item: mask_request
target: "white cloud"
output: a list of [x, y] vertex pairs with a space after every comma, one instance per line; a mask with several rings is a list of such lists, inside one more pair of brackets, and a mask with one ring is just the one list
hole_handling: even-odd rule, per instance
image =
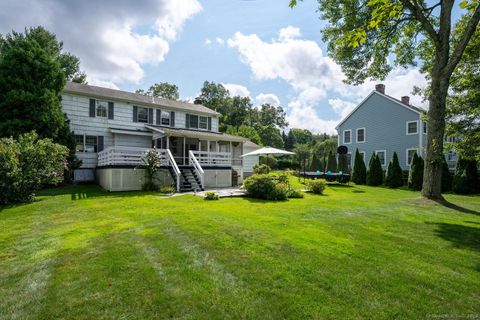
[[0, 33], [6, 33], [13, 30], [21, 31], [27, 26], [42, 25], [57, 35], [58, 39], [63, 40], [65, 49], [80, 57], [82, 68], [88, 73], [88, 82], [105, 81], [116, 83], [127, 82], [138, 83], [144, 75], [143, 65], [148, 64], [157, 64], [163, 61], [169, 50], [169, 42], [174, 41], [178, 35], [186, 21], [203, 9], [197, 0], [144, 0], [135, 2], [110, 0], [94, 2], [53, 0], [43, 1], [28, 0], [24, 1], [7, 0], [0, 2]]
[[94, 79], [90, 79], [88, 83], [90, 85], [102, 87], [107, 88], [115, 89], [119, 89], [119, 87], [112, 82], [110, 81], [105, 81]]
[[237, 84], [232, 84], [228, 83], [226, 84], [222, 84], [229, 92], [231, 97], [235, 96], [248, 97], [250, 96], [250, 92], [249, 91], [245, 86]]
[[[259, 80], [269, 80], [280, 79], [286, 81], [297, 94], [288, 102], [287, 117], [291, 127], [297, 127], [306, 128], [317, 132], [321, 131], [334, 132], [335, 125], [363, 99], [371, 92], [378, 81], [368, 81], [359, 86], [352, 86], [344, 83], [344, 75], [339, 65], [323, 53], [319, 45], [315, 41], [300, 39], [300, 29], [291, 26], [279, 30], [279, 38], [268, 42], [261, 39], [255, 34], [245, 35], [239, 32], [226, 41], [229, 47], [238, 50], [241, 61], [249, 67], [254, 77]], [[395, 69], [383, 82], [386, 86], [386, 93], [399, 99], [404, 95], [409, 95], [415, 85], [424, 86], [427, 82], [417, 69]], [[420, 106], [420, 99], [412, 96], [411, 102]], [[332, 109], [336, 116], [332, 117]], [[328, 113], [328, 117], [320, 115]]]
[[216, 37], [216, 41], [219, 45], [223, 45], [225, 42], [225, 40], [224, 39], [220, 37]]
[[209, 38], [206, 38], [204, 42], [204, 43], [206, 46], [210, 46], [212, 42]]
[[301, 36], [300, 29], [296, 27], [291, 26], [287, 26], [287, 27], [280, 29], [279, 34], [279, 40], [283, 42], [283, 41], [287, 41], [291, 39], [297, 38]]
[[278, 106], [280, 105], [280, 101], [278, 97], [274, 94], [270, 93], [266, 94], [264, 93], [260, 93], [255, 97], [256, 105], [269, 104], [274, 106]]

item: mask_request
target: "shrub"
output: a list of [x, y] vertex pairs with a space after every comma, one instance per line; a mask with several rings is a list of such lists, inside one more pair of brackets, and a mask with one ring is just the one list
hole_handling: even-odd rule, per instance
[[161, 157], [155, 149], [150, 149], [145, 155], [142, 159], [143, 164], [142, 168], [145, 168], [145, 182], [142, 186], [142, 190], [147, 191], [157, 191], [159, 188], [157, 184], [154, 181], [155, 174], [161, 169]]
[[409, 175], [408, 180], [408, 187], [413, 190], [417, 190], [418, 191], [422, 189], [423, 180], [424, 162], [422, 158], [420, 157], [415, 153], [414, 153], [410, 167]]
[[453, 180], [453, 192], [460, 194], [470, 194], [478, 192], [478, 177], [477, 164], [476, 160], [469, 160], [460, 158], [457, 162], [455, 174]]
[[321, 160], [319, 156], [314, 151], [312, 158], [310, 166], [310, 170], [313, 171], [323, 171], [323, 167], [324, 168]]
[[338, 175], [336, 176], [336, 180], [340, 183], [344, 184], [349, 182], [350, 180], [350, 175], [348, 174], [341, 174], [343, 175]]
[[387, 170], [385, 181], [385, 183], [388, 187], [393, 188], [397, 188], [402, 186], [403, 184], [403, 177], [402, 170], [400, 166], [397, 154], [394, 152], [391, 160], [388, 165]]
[[204, 200], [219, 200], [219, 195], [217, 193], [213, 192], [206, 192], [204, 196]]
[[327, 173], [329, 171], [334, 173], [337, 168], [337, 164], [335, 155], [330, 151], [327, 160], [326, 169]]
[[360, 154], [358, 149], [357, 148], [355, 155], [353, 172], [352, 177], [352, 181], [357, 184], [362, 185], [366, 183], [366, 167], [363, 158]]
[[346, 154], [339, 154], [338, 157], [338, 161], [337, 168], [336, 172], [338, 173], [342, 172], [343, 173], [348, 173], [348, 159]]
[[286, 191], [287, 195], [287, 198], [304, 198], [304, 196], [303, 192], [300, 191], [295, 189], [290, 189]]
[[244, 187], [246, 190], [248, 195], [252, 197], [257, 198], [269, 200], [287, 200], [286, 188], [277, 187], [275, 180], [275, 177], [265, 174], [254, 174], [244, 180]]
[[367, 185], [376, 186], [381, 185], [383, 182], [383, 172], [380, 161], [376, 155], [377, 154], [373, 153], [371, 159], [370, 157], [369, 165], [369, 169], [367, 173], [367, 177], [366, 179]]
[[271, 168], [276, 166], [277, 164], [277, 159], [273, 156], [261, 156], [258, 163], [263, 164]]
[[255, 164], [253, 167], [255, 175], [256, 174], [267, 174], [271, 172], [271, 168], [268, 165], [264, 164]]
[[452, 184], [453, 178], [448, 167], [447, 161], [444, 159], [443, 158], [442, 169], [441, 189], [442, 192], [448, 192], [452, 190]]
[[35, 201], [34, 192], [39, 189], [44, 185], [54, 185], [63, 181], [63, 174], [67, 165], [66, 160], [68, 153], [68, 149], [64, 146], [54, 143], [49, 139], [39, 139], [35, 131], [21, 135], [16, 141], [12, 138], [6, 138], [0, 139], [0, 203], [28, 202]]
[[318, 194], [323, 194], [326, 184], [323, 180], [315, 179], [316, 180], [311, 180], [307, 182], [306, 187], [307, 185], [307, 190], [313, 193]]
[[167, 194], [171, 194], [176, 192], [176, 190], [175, 186], [164, 186], [159, 189], [159, 192]]

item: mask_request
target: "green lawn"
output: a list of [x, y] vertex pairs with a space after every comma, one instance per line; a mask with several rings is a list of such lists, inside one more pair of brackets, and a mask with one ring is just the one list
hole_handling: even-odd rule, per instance
[[480, 317], [480, 197], [447, 195], [451, 207], [421, 201], [417, 192], [381, 188], [329, 186], [323, 196], [312, 195], [284, 202], [269, 202], [238, 198], [209, 201], [190, 195], [167, 198], [151, 193], [107, 193], [94, 186], [76, 186], [43, 191], [35, 203], [0, 208], [0, 319], [138, 319], [183, 318], [223, 319], [228, 318], [271, 319], [289, 318], [344, 319], [474, 319]]

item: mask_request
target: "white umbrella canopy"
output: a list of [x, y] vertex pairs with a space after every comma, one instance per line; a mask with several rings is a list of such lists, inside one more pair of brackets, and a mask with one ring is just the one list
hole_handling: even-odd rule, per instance
[[263, 155], [293, 155], [296, 153], [288, 151], [275, 148], [267, 146], [268, 147], [263, 147], [254, 151], [253, 151], [240, 156], [243, 157], [252, 156]]

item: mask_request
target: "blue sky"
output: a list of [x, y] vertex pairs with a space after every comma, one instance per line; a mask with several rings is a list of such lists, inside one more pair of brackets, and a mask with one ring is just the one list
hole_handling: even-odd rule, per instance
[[[343, 75], [339, 66], [329, 58], [320, 33], [323, 24], [320, 20], [316, 0], [305, 0], [293, 9], [288, 7], [288, 0], [144, 0], [134, 1], [126, 0], [82, 1], [60, 0], [3, 0], [0, 4], [0, 33], [6, 33], [12, 30], [22, 30], [27, 26], [42, 25], [57, 34], [58, 38], [64, 41], [65, 48], [81, 58], [81, 66], [87, 73], [89, 83], [132, 91], [139, 88], [147, 88], [153, 83], [166, 81], [178, 85], [181, 99], [192, 99], [197, 95], [205, 80], [224, 84], [232, 94], [249, 95], [256, 106], [267, 101], [285, 107], [291, 127], [306, 128], [316, 132], [334, 132], [335, 125], [359, 103], [374, 88], [375, 80], [356, 87], [342, 83]], [[425, 80], [416, 69], [395, 69], [385, 81], [387, 93], [397, 98], [410, 94], [414, 85], [425, 86]], [[413, 97], [411, 101], [417, 105], [421, 104], [420, 98]]]

